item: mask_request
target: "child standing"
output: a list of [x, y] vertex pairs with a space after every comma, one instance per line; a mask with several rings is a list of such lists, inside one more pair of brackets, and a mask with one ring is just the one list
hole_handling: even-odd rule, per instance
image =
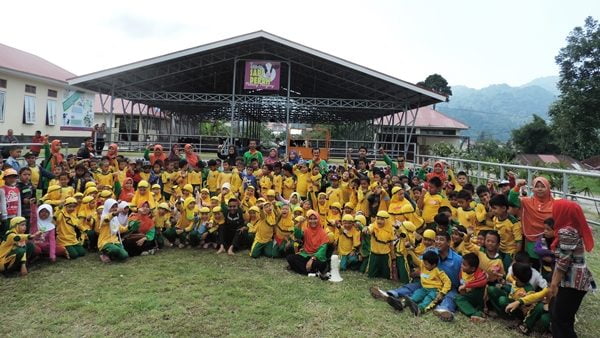
[[21, 207], [20, 192], [17, 186], [18, 173], [15, 169], [9, 168], [3, 171], [4, 186], [0, 187], [0, 211], [2, 222], [2, 226], [0, 229], [0, 240], [4, 239], [5, 235], [9, 228], [10, 222], [12, 218], [21, 216]]
[[376, 221], [363, 230], [363, 233], [371, 235], [370, 246], [370, 251], [367, 269], [369, 278], [375, 278], [377, 277], [389, 279], [390, 277], [390, 257], [391, 249], [394, 238], [394, 229], [389, 219], [391, 215], [386, 211], [379, 211], [377, 214]]

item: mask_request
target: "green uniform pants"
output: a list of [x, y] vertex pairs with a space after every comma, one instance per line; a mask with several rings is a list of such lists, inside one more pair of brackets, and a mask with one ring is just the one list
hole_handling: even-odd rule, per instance
[[65, 246], [65, 249], [67, 253], [67, 258], [72, 259], [76, 259], [76, 258], [85, 256], [86, 252], [86, 251], [81, 244], [76, 244], [78, 245]]
[[361, 266], [361, 262], [358, 259], [358, 255], [356, 254], [354, 255], [348, 255], [340, 256], [340, 271], [353, 270], [359, 270]]
[[103, 254], [107, 255], [111, 260], [117, 260], [121, 261], [127, 259], [129, 256], [127, 252], [123, 247], [121, 244], [118, 244], [110, 243], [103, 246], [102, 250], [101, 250]]
[[270, 241], [266, 243], [260, 243], [255, 241], [252, 246], [250, 253], [251, 258], [257, 258], [263, 255], [267, 257], [273, 257], [274, 246], [272, 241]]
[[468, 317], [476, 316], [480, 317], [484, 316], [482, 312], [484, 304], [484, 298], [485, 288], [476, 288], [464, 294], [460, 294], [455, 297], [455, 302], [459, 311]]
[[369, 257], [367, 269], [368, 277], [371, 278], [381, 278], [390, 279], [390, 258], [389, 254], [379, 254], [371, 253]]

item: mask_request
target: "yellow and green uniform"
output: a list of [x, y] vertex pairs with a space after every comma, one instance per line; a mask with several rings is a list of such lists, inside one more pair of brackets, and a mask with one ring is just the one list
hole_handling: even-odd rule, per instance
[[394, 229], [390, 222], [386, 221], [386, 223], [383, 227], [379, 227], [376, 223], [369, 224], [368, 231], [370, 235], [370, 254], [367, 269], [368, 277], [373, 278], [377, 277], [390, 279], [391, 259], [390, 255], [392, 242], [394, 239]]
[[338, 254], [340, 257], [340, 271], [351, 270], [358, 270], [360, 266], [359, 258], [360, 243], [361, 245], [360, 236], [360, 231], [355, 227], [353, 227], [349, 230], [344, 228], [340, 229], [337, 239]]
[[250, 256], [254, 258], [258, 258], [262, 255], [269, 257], [273, 257], [273, 241], [274, 229], [277, 223], [277, 215], [273, 212], [266, 214], [261, 212], [261, 218], [256, 225], [256, 230], [254, 242], [250, 251]]
[[34, 249], [33, 244], [26, 242], [31, 239], [31, 235], [17, 233], [14, 228], [6, 232], [5, 239], [0, 244], [0, 272], [9, 271], [20, 268], [21, 265], [26, 263], [28, 255], [32, 254]]
[[272, 179], [273, 183], [273, 191], [274, 189], [277, 195], [282, 194], [283, 190], [283, 177], [280, 173], [279, 175], [274, 174]]
[[31, 171], [31, 178], [30, 178], [32, 185], [36, 188], [41, 188], [40, 184], [39, 186], [41, 176], [39, 167], [36, 165], [32, 167], [28, 167]]
[[229, 172], [220, 172], [217, 179], [217, 186], [219, 189], [222, 188], [223, 184], [228, 183], [231, 185], [231, 180], [233, 175], [231, 171], [227, 171]]
[[293, 192], [295, 192], [296, 184], [294, 177], [290, 176], [289, 177], [285, 177], [283, 180], [282, 195], [284, 199], [288, 200]]
[[295, 173], [297, 179], [296, 188], [296, 192], [298, 192], [302, 198], [306, 198], [307, 196], [308, 188], [310, 184], [310, 173], [308, 172], [303, 173], [300, 169], [297, 169], [294, 165], [294, 175]]
[[202, 172], [193, 170], [191, 170], [188, 174], [188, 183], [195, 187], [200, 187], [202, 184]]
[[261, 195], [266, 195], [266, 192], [271, 189], [272, 189], [273, 183], [273, 182], [270, 176], [268, 175], [262, 175], [259, 180], [259, 184], [261, 191]]
[[493, 277], [506, 275], [506, 272], [504, 266], [503, 258], [501, 254], [497, 253], [494, 257], [490, 257], [487, 253], [483, 251], [481, 247], [471, 242], [470, 237], [467, 234], [463, 240], [465, 252], [471, 252], [477, 254], [479, 258], [479, 267], [485, 271], [488, 275], [491, 280], [495, 280]]
[[210, 190], [211, 195], [217, 194], [219, 190], [220, 187], [218, 185], [218, 179], [220, 174], [216, 169], [214, 170], [209, 170], [207, 175], [206, 182], [206, 188]]
[[343, 193], [342, 190], [338, 187], [339, 188], [328, 187], [326, 191], [326, 193], [328, 197], [328, 201], [330, 205], [333, 203], [337, 202], [341, 204], [343, 207], [344, 203]]
[[287, 216], [280, 216], [278, 221], [275, 227], [274, 240], [275, 242], [273, 252], [274, 257], [285, 257], [289, 254], [294, 253], [293, 240], [293, 235], [294, 227], [293, 216], [290, 211]]
[[166, 171], [161, 174], [161, 178], [163, 183], [163, 191], [164, 193], [169, 195], [173, 194], [173, 186], [178, 184], [176, 183], [178, 176], [179, 178], [179, 173], [175, 172], [176, 171], [170, 172]]
[[115, 182], [114, 180], [114, 176], [112, 171], [107, 171], [109, 172], [98, 172], [94, 174], [94, 178], [98, 186], [104, 186], [113, 187]]
[[523, 238], [521, 224], [517, 219], [510, 215], [507, 218], [501, 221], [496, 217], [493, 218], [494, 225], [494, 229], [499, 233], [501, 239], [500, 244], [499, 250], [503, 253], [508, 254], [512, 256], [517, 252], [517, 244], [521, 242]]
[[460, 206], [457, 210], [457, 214], [458, 218], [457, 219], [460, 225], [464, 225], [463, 226], [468, 229], [473, 229], [475, 233], [478, 233], [479, 228], [479, 224], [475, 210], [471, 209], [467, 210], [465, 210], [461, 207]]
[[434, 222], [435, 215], [437, 215], [439, 207], [444, 206], [450, 206], [448, 200], [438, 193], [438, 194], [431, 195], [429, 192], [425, 192], [423, 199], [423, 204], [422, 217], [425, 223], [426, 224], [430, 224]]
[[235, 194], [240, 194], [240, 197], [243, 191], [243, 181], [237, 168], [234, 168], [232, 171], [231, 182], [230, 180], [231, 186], [231, 192]]
[[55, 217], [57, 234], [57, 244], [65, 248], [69, 259], [73, 259], [84, 256], [86, 252], [84, 248], [81, 245], [81, 234], [85, 232], [86, 228], [81, 223], [77, 216], [76, 212], [68, 213], [65, 208], [56, 213]]
[[447, 274], [436, 266], [430, 270], [425, 267], [423, 263], [412, 250], [410, 253], [413, 260], [419, 264], [420, 268], [420, 282], [421, 288], [414, 291], [410, 298], [414, 302], [418, 304], [419, 308], [423, 311], [428, 310], [437, 304], [433, 302], [439, 294], [444, 295], [450, 291], [451, 287], [451, 281]]
[[111, 220], [114, 217], [109, 213], [103, 217], [101, 222], [99, 223], [98, 236], [98, 247], [103, 254], [107, 255], [110, 259], [123, 260], [129, 257], [128, 253], [123, 247], [116, 233], [123, 233], [128, 231], [127, 226], [120, 226], [115, 233], [112, 232], [110, 224]]

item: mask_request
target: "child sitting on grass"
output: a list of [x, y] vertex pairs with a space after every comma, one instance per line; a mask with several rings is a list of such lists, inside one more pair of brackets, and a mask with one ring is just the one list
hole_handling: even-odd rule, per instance
[[479, 266], [479, 257], [473, 253], [469, 253], [463, 256], [461, 268], [461, 284], [458, 289], [459, 295], [456, 295], [455, 302], [460, 312], [469, 317], [472, 322], [480, 322], [485, 320], [483, 316], [484, 300], [485, 289], [487, 284], [487, 278], [486, 274]]
[[451, 289], [451, 280], [443, 271], [438, 268], [439, 256], [435, 251], [428, 251], [423, 254], [421, 261], [413, 252], [410, 252], [414, 262], [420, 263], [420, 288], [414, 291], [411, 297], [402, 296], [397, 299], [393, 297], [388, 297], [388, 303], [397, 310], [401, 310], [407, 306], [416, 317], [434, 307]]

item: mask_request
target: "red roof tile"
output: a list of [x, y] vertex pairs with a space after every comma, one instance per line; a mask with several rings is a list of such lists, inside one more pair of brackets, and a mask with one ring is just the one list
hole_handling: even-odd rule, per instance
[[[426, 106], [418, 109], [415, 122], [415, 127], [420, 128], [433, 128], [456, 129], [468, 129], [470, 127], [438, 111], [434, 110], [432, 106]], [[402, 113], [398, 113], [393, 116], [393, 123], [396, 124], [402, 116]], [[409, 110], [409, 122], [411, 115]], [[387, 122], [384, 117], [384, 123], [388, 123]], [[380, 122], [376, 120], [376, 125]]]
[[0, 43], [0, 68], [4, 68], [54, 80], [66, 82], [67, 79], [76, 76], [76, 75], [40, 57], [20, 50]]

